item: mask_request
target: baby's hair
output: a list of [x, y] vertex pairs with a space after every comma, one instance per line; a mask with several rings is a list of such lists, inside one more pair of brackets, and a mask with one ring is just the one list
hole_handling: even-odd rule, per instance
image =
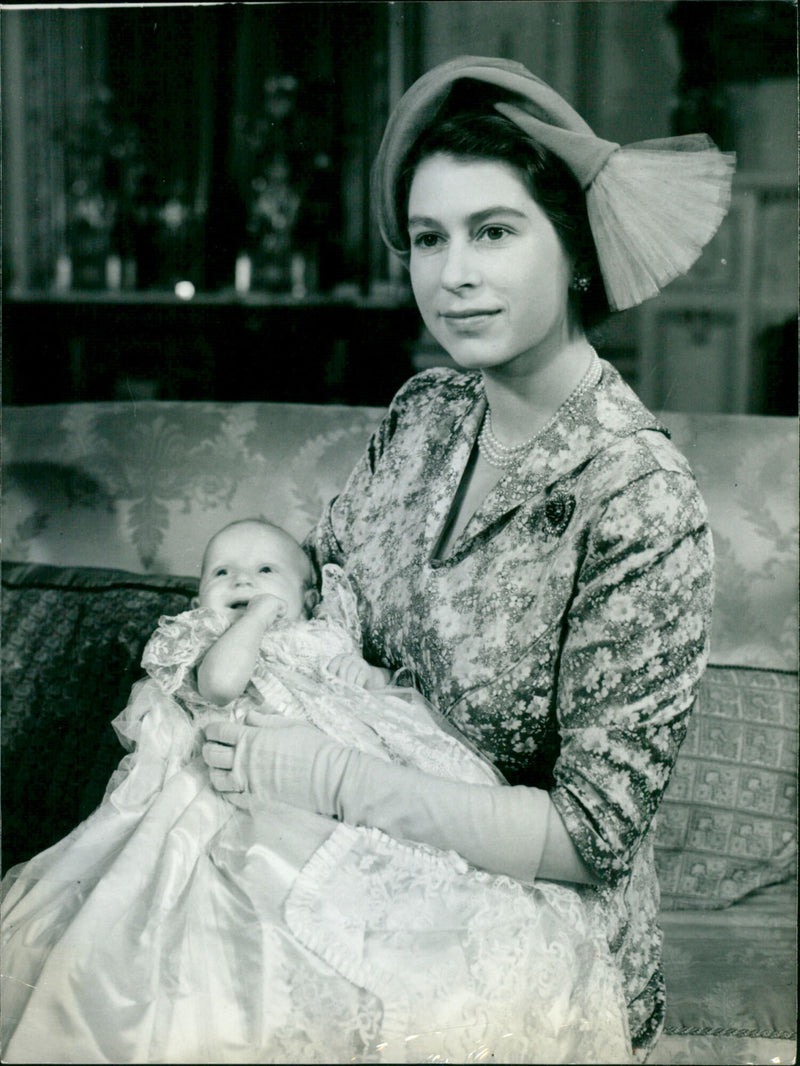
[[319, 583], [317, 570], [311, 559], [307, 556], [299, 542], [286, 530], [276, 523], [260, 517], [254, 516], [234, 520], [217, 530], [209, 540], [202, 557], [201, 568], [201, 575], [205, 571], [208, 553], [211, 546], [217, 537], [232, 528], [242, 525], [256, 525], [268, 531], [276, 533], [282, 536], [293, 545], [306, 562], [306, 575], [304, 579], [304, 591], [317, 588]]

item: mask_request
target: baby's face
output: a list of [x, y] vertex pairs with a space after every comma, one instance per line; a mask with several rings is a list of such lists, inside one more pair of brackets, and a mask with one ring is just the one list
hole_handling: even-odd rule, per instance
[[285, 618], [293, 621], [305, 615], [305, 580], [308, 570], [308, 563], [302, 550], [289, 536], [254, 523], [245, 523], [225, 529], [213, 538], [206, 552], [198, 597], [199, 606], [242, 612], [254, 596], [264, 594], [276, 596], [286, 604]]

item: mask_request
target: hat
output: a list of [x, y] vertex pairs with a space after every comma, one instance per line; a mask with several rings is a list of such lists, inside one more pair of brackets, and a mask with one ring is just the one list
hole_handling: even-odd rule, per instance
[[380, 233], [390, 249], [408, 261], [408, 239], [396, 211], [396, 189], [407, 155], [422, 133], [434, 123], [456, 83], [472, 83], [474, 89], [485, 85], [485, 100], [534, 140], [560, 158], [572, 172], [586, 194], [588, 216], [609, 306], [616, 311], [631, 307], [656, 294], [665, 284], [689, 270], [718, 228], [729, 207], [735, 156], [720, 152], [705, 134], [646, 141], [624, 147], [596, 136], [579, 114], [554, 90], [519, 63], [506, 59], [464, 56], [447, 61], [425, 74], [408, 89], [389, 118], [372, 174]]

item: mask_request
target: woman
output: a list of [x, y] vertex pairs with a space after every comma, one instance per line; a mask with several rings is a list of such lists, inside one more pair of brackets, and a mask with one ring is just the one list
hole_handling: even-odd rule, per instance
[[586, 330], [611, 310], [635, 305], [692, 264], [719, 224], [727, 207], [732, 163], [703, 138], [625, 148], [600, 140], [560, 96], [515, 62], [464, 56], [430, 71], [406, 93], [389, 122], [376, 164], [375, 181], [383, 237], [409, 265], [412, 287], [425, 324], [461, 369], [420, 373], [401, 389], [360, 464], [321, 519], [307, 546], [315, 561], [341, 564], [357, 591], [367, 659], [386, 668], [408, 671], [441, 713], [498, 766], [512, 787], [463, 785], [376, 760], [331, 742], [311, 728], [209, 727], [205, 752], [217, 788], [281, 800], [458, 853], [479, 868], [529, 881], [535, 878], [573, 883], [601, 917], [625, 990], [633, 1047], [644, 1057], [663, 1025], [664, 998], [651, 827], [686, 727], [706, 658], [712, 594], [712, 546], [704, 508], [691, 473], [664, 429], [587, 342]]

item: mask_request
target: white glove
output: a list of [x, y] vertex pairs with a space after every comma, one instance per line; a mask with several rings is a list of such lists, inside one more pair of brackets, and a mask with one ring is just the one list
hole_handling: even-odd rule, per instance
[[313, 727], [277, 716], [265, 716], [263, 726], [225, 722], [208, 725], [203, 755], [210, 768], [211, 783], [239, 806], [246, 807], [270, 797], [353, 824], [377, 827], [394, 838], [423, 842], [443, 850], [454, 850], [475, 866], [526, 881], [535, 880], [546, 837], [550, 802], [547, 792], [523, 786], [473, 785], [445, 780], [411, 768], [392, 764], [337, 743]]
[[245, 808], [272, 798], [332, 817], [336, 812], [332, 796], [352, 750], [337, 743], [315, 727], [280, 715], [258, 715], [259, 725], [223, 721], [210, 723], [205, 729], [206, 741], [201, 752], [208, 766], [211, 784], [238, 806]]

